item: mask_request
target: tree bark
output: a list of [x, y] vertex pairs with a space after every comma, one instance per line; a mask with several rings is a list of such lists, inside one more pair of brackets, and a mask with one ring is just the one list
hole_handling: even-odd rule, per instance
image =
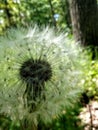
[[83, 45], [87, 45], [87, 46], [89, 45], [94, 47], [98, 47], [98, 11], [97, 0], [69, 0], [70, 8], [70, 12], [72, 24], [73, 32], [75, 39]]

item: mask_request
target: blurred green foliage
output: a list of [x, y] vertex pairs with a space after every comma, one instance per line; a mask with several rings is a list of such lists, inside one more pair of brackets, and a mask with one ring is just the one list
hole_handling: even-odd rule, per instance
[[[23, 25], [26, 26], [30, 24], [31, 23], [37, 23], [39, 25], [53, 25], [53, 18], [58, 27], [66, 28], [66, 23], [69, 23], [70, 25], [70, 18], [69, 11], [68, 9], [66, 0], [59, 1], [57, 0], [53, 0], [51, 1], [52, 7], [51, 9], [51, 6], [49, 2], [49, 0], [40, 0], [42, 1], [34, 0], [28, 0], [30, 1], [24, 0], [0, 0], [0, 33], [2, 33], [7, 27], [21, 25], [19, 26]], [[55, 14], [58, 14], [58, 18], [56, 20], [54, 17]], [[53, 9], [53, 13], [52, 11]]]
[[20, 130], [20, 128], [19, 124], [15, 124], [13, 121], [11, 121], [10, 117], [6, 117], [8, 116], [2, 114], [1, 116], [0, 114], [0, 130]]
[[24, 2], [22, 3], [18, 0], [14, 1], [16, 0], [1, 0], [0, 3], [0, 32], [1, 32], [5, 29], [7, 28], [5, 27], [15, 26], [19, 24], [20, 25], [22, 24], [23, 25], [27, 23], [25, 22], [29, 20], [29, 13], [27, 9], [26, 10], [26, 6]]
[[85, 73], [86, 74], [86, 78], [82, 80], [82, 82], [84, 85], [84, 87], [88, 97], [90, 98], [94, 97], [92, 98], [97, 98], [98, 100], [98, 60], [94, 60], [96, 61], [90, 61], [87, 67], [87, 69]]

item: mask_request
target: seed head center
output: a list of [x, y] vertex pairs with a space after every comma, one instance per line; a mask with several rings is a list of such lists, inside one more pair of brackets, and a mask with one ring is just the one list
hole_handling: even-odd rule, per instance
[[28, 83], [31, 82], [29, 83], [34, 84], [40, 82], [45, 82], [51, 79], [52, 75], [52, 71], [51, 66], [48, 62], [44, 60], [39, 60], [29, 59], [23, 63], [20, 68], [20, 75], [21, 79]]

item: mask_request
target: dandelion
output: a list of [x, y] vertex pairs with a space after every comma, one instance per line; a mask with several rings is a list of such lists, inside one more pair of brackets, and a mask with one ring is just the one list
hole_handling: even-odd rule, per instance
[[66, 38], [65, 34], [60, 33], [60, 34], [56, 33], [56, 35], [54, 30], [47, 27], [43, 29], [39, 29], [36, 25], [35, 27], [27, 29], [22, 28], [14, 29], [10, 29], [5, 36], [0, 37], [0, 76], [0, 113], [4, 113], [10, 116], [13, 121], [17, 121], [21, 124], [21, 129], [37, 129], [38, 122], [41, 120], [46, 123], [52, 121], [53, 117], [59, 115], [62, 111], [62, 105], [67, 109], [76, 102], [81, 92], [80, 81], [82, 73], [82, 69], [81, 64], [84, 59], [81, 56], [81, 49], [78, 48], [77, 45], [69, 44], [68, 38]]

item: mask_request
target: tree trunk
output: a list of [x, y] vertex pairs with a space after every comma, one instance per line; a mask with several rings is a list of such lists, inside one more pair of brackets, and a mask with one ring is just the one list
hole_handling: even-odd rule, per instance
[[98, 47], [98, 13], [97, 0], [69, 0], [70, 7], [70, 11], [72, 23], [73, 33], [76, 40], [77, 41], [78, 41], [83, 45], [87, 45], [87, 46], [89, 45], [93, 47]]

